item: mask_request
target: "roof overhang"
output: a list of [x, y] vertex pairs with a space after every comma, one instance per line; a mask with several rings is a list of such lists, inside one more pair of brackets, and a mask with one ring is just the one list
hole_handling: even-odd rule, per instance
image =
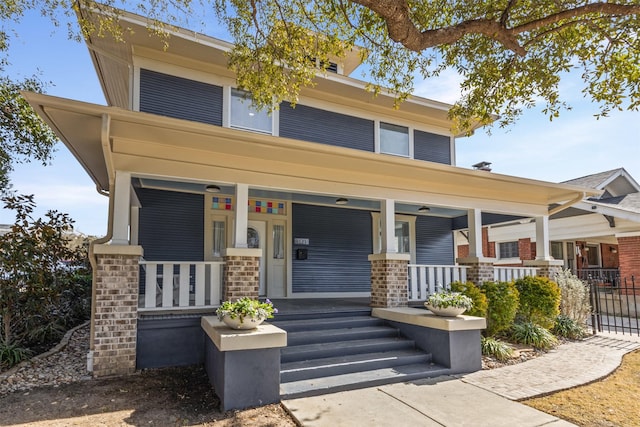
[[124, 170], [141, 177], [159, 177], [199, 182], [245, 183], [256, 188], [269, 188], [318, 194], [334, 194], [378, 200], [388, 198], [399, 202], [437, 205], [463, 209], [477, 208], [485, 211], [523, 215], [547, 215], [549, 205], [599, 194], [597, 190], [527, 179], [434, 163], [259, 134], [111, 107], [92, 104], [33, 93], [22, 93], [30, 104], [57, 134], [82, 165], [100, 190], [107, 191], [115, 170]]

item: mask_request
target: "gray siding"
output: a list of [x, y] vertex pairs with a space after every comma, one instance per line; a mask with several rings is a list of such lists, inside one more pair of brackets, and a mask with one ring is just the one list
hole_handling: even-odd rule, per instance
[[[293, 245], [294, 257], [292, 262], [293, 292], [370, 292], [370, 264], [367, 257], [372, 251], [372, 222], [370, 212], [366, 211], [293, 204], [292, 221], [293, 238], [308, 238], [310, 244], [306, 246]], [[296, 260], [295, 253], [298, 248], [308, 250], [308, 260]]]
[[454, 253], [452, 229], [452, 220], [448, 218], [432, 217], [427, 217], [419, 216], [416, 220], [416, 262], [419, 264], [440, 264], [449, 265], [454, 264]]
[[201, 315], [188, 317], [159, 319], [149, 318], [138, 319], [137, 345], [136, 352], [136, 368], [141, 369], [202, 364], [204, 360], [204, 349], [205, 335], [201, 325]]
[[139, 220], [139, 244], [144, 248], [144, 259], [152, 261], [202, 261], [204, 257], [204, 195], [145, 189], [137, 189], [137, 194], [142, 204]]
[[280, 136], [290, 138], [373, 152], [374, 148], [374, 125], [373, 121], [297, 104], [294, 109], [287, 103], [283, 103], [280, 108], [280, 125], [279, 132]]
[[451, 154], [450, 137], [415, 130], [414, 133], [414, 158], [416, 159], [452, 165]]
[[221, 126], [222, 122], [222, 110], [223, 100], [222, 87], [148, 70], [140, 69], [140, 111], [166, 116]]

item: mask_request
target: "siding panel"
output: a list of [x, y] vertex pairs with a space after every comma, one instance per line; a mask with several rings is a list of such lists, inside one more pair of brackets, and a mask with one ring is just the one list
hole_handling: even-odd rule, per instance
[[280, 109], [280, 127], [279, 132], [280, 136], [290, 138], [373, 152], [374, 148], [374, 125], [373, 121], [306, 106], [298, 104], [294, 109], [287, 103], [282, 103]]
[[171, 117], [222, 126], [222, 110], [223, 100], [222, 87], [148, 70], [140, 69], [140, 111]]
[[414, 133], [414, 159], [423, 160], [451, 165], [452, 160], [451, 155], [450, 139], [449, 137], [416, 130]]
[[139, 243], [144, 249], [144, 258], [151, 261], [202, 261], [204, 257], [204, 196], [202, 195], [147, 189], [137, 189], [136, 191], [142, 205], [139, 218]]
[[418, 216], [416, 222], [416, 262], [419, 264], [451, 265], [455, 263], [452, 229], [452, 220], [448, 218]]
[[[368, 257], [372, 250], [372, 223], [370, 212], [336, 208], [294, 204], [292, 214], [293, 238], [308, 238], [310, 244], [306, 246], [293, 245], [294, 257], [292, 264], [293, 293], [308, 292], [370, 292], [370, 265]], [[308, 259], [304, 260], [295, 259], [296, 249], [308, 249]]]

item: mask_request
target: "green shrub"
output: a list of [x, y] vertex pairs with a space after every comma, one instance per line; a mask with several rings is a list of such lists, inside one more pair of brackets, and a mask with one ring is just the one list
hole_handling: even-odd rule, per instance
[[31, 351], [25, 348], [20, 347], [17, 342], [8, 343], [4, 340], [0, 338], [0, 368], [7, 369], [17, 364], [31, 356]]
[[529, 276], [517, 279], [514, 283], [519, 293], [519, 304], [517, 317], [524, 322], [531, 322], [541, 326], [546, 329], [550, 329], [554, 326], [555, 320], [559, 313], [560, 297], [560, 289], [556, 283], [545, 277], [534, 277]]
[[545, 350], [556, 346], [558, 342], [554, 335], [542, 326], [529, 322], [515, 323], [512, 328], [512, 337], [515, 342], [528, 345], [532, 345], [534, 348]]
[[486, 317], [488, 304], [486, 295], [483, 293], [481, 289], [472, 282], [468, 282], [464, 283], [460, 282], [452, 282], [450, 285], [452, 291], [459, 292], [473, 300], [473, 307], [465, 312], [466, 315], [482, 317]]
[[487, 322], [487, 328], [485, 332], [485, 336], [491, 337], [510, 329], [514, 321], [517, 311], [519, 298], [518, 291], [512, 282], [484, 282], [481, 288], [483, 293], [486, 295], [488, 303], [486, 320]]
[[577, 322], [571, 318], [562, 314], [556, 318], [556, 321], [554, 327], [552, 331], [555, 335], [571, 339], [581, 339], [588, 335], [588, 331], [584, 327], [582, 323]]
[[589, 287], [581, 280], [569, 270], [564, 270], [555, 276], [555, 280], [559, 287], [561, 295], [560, 308], [560, 314], [567, 317], [580, 324], [585, 324], [591, 312]]
[[509, 344], [491, 337], [482, 337], [481, 342], [482, 354], [488, 356], [494, 357], [500, 361], [505, 361], [511, 358], [513, 354], [513, 348]]

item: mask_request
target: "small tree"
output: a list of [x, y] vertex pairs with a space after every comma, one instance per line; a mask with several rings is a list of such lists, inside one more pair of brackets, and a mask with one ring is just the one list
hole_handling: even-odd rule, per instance
[[69, 316], [77, 312], [69, 305], [70, 301], [69, 289], [76, 297], [79, 293], [73, 290], [83, 261], [86, 257], [82, 250], [70, 248], [65, 234], [72, 229], [72, 221], [68, 215], [54, 211], [47, 212], [46, 219], [34, 219], [32, 215], [35, 205], [32, 194], [3, 197], [5, 208], [16, 211], [16, 220], [10, 232], [0, 237], [0, 346], [15, 348], [42, 345], [60, 336], [68, 325]]

